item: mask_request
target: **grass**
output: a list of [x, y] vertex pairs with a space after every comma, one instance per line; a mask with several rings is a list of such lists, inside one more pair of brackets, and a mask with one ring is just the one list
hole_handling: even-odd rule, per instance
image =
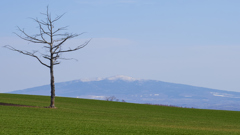
[[0, 94], [0, 102], [35, 106], [39, 107], [26, 107], [4, 106], [0, 106], [0, 134], [14, 135], [19, 134], [70, 134], [93, 135], [141, 135], [150, 134], [157, 135], [157, 134], [168, 135], [220, 135], [224, 134], [229, 135], [240, 135], [240, 112], [232, 111], [207, 110], [184, 108], [180, 108], [161, 106], [148, 105], [125, 103], [93, 100], [57, 97], [56, 98], [56, 103], [57, 109], [44, 108], [44, 106], [48, 106], [50, 102], [50, 97], [42, 96], [38, 96], [7, 94]]

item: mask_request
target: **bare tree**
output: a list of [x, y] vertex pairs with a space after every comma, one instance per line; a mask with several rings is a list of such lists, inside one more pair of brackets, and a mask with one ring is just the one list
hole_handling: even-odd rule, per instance
[[[73, 48], [63, 49], [63, 47], [64, 43], [68, 40], [79, 36], [84, 33], [79, 34], [75, 34], [64, 32], [66, 33], [59, 33], [61, 32], [67, 28], [67, 27], [54, 28], [54, 24], [60, 19], [61, 19], [64, 14], [57, 16], [53, 19], [52, 20], [51, 14], [48, 10], [48, 6], [47, 8], [47, 12], [45, 13], [40, 13], [42, 14], [46, 17], [45, 20], [40, 20], [37, 18], [30, 18], [32, 19], [38, 24], [39, 32], [38, 34], [32, 35], [27, 34], [23, 29], [18, 28], [19, 32], [20, 31], [21, 35], [16, 33], [15, 34], [22, 39], [29, 42], [38, 44], [42, 44], [44, 49], [48, 52], [44, 54], [38, 50], [34, 50], [31, 52], [24, 50], [15, 49], [15, 48], [9, 45], [4, 46], [4, 47], [16, 52], [36, 58], [40, 63], [50, 69], [50, 74], [51, 80], [50, 78], [51, 94], [51, 101], [50, 108], [55, 108], [55, 93], [54, 72], [54, 66], [60, 64], [60, 60], [70, 60], [66, 58], [63, 58], [61, 54], [67, 52], [71, 52], [76, 51], [83, 48], [84, 47], [91, 41], [89, 40], [88, 40], [84, 43]], [[48, 63], [44, 62], [43, 59], [45, 59], [50, 62]]]

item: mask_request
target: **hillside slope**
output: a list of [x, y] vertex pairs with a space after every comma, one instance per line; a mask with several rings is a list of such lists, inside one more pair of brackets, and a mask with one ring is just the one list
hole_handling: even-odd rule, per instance
[[240, 126], [239, 122], [240, 116], [240, 112], [230, 111], [205, 110], [159, 106], [124, 103], [82, 99], [57, 97], [56, 102], [57, 109], [44, 108], [44, 106], [48, 106], [51, 98], [43, 96], [20, 95], [8, 94], [0, 94], [0, 102], [26, 105], [31, 106], [37, 106], [35, 107], [26, 107], [4, 106], [0, 105], [0, 135], [30, 134], [80, 134], [103, 135], [126, 135], [136, 135], [143, 134], [154, 135], [158, 134], [171, 135], [177, 134], [210, 135], [236, 135], [240, 134]]

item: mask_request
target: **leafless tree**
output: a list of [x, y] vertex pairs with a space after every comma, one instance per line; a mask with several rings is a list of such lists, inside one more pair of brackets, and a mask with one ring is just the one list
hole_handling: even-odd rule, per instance
[[[42, 44], [43, 48], [43, 49], [47, 50], [47, 53], [43, 54], [38, 50], [34, 50], [31, 52], [24, 50], [20, 50], [13, 47], [9, 45], [4, 46], [4, 47], [16, 52], [36, 58], [41, 64], [50, 69], [50, 73], [51, 99], [51, 103], [49, 107], [51, 108], [55, 108], [55, 93], [54, 72], [54, 66], [60, 64], [60, 60], [70, 60], [66, 58], [63, 58], [61, 54], [67, 52], [71, 52], [76, 51], [83, 48], [84, 47], [91, 41], [89, 40], [88, 40], [82, 44], [79, 45], [73, 48], [63, 49], [64, 42], [65, 44], [67, 40], [68, 40], [79, 36], [84, 33], [79, 34], [75, 34], [64, 32], [66, 33], [62, 33], [62, 31], [66, 30], [67, 27], [63, 27], [57, 28], [54, 27], [55, 22], [62, 18], [63, 14], [54, 18], [51, 17], [51, 13], [49, 13], [48, 8], [47, 6], [47, 12], [45, 13], [40, 13], [45, 16], [45, 20], [40, 20], [37, 18], [30, 18], [33, 19], [38, 25], [39, 33], [34, 35], [30, 35], [25, 32], [24, 29], [18, 28], [21, 34], [14, 33], [22, 39], [31, 43]], [[44, 62], [43, 59], [45, 59], [50, 62], [48, 63]]]

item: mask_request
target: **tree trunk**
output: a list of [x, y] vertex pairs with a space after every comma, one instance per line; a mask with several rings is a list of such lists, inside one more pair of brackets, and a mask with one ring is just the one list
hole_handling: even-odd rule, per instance
[[55, 90], [54, 75], [54, 71], [53, 73], [54, 69], [53, 71], [54, 64], [54, 60], [53, 45], [53, 34], [52, 30], [53, 30], [52, 22], [50, 20], [50, 32], [51, 36], [50, 37], [51, 41], [50, 48], [50, 69], [51, 83], [50, 81], [51, 85], [51, 101], [50, 108], [55, 108]]
[[51, 82], [51, 101], [50, 108], [55, 108], [55, 89], [54, 76], [53, 69], [53, 65], [51, 65], [50, 68]]

